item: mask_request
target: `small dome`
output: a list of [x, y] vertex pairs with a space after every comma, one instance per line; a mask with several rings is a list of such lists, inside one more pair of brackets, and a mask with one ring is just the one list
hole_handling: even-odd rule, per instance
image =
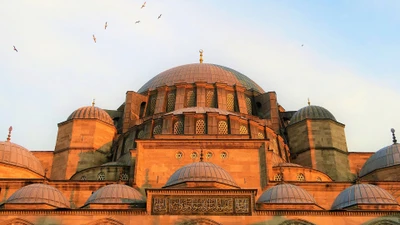
[[258, 200], [257, 203], [279, 203], [284, 204], [289, 203], [316, 204], [315, 199], [306, 191], [302, 188], [291, 184], [280, 184], [270, 188], [263, 193]]
[[342, 209], [359, 204], [398, 204], [394, 197], [385, 190], [377, 186], [369, 184], [356, 184], [342, 191], [336, 198], [332, 206], [332, 210]]
[[263, 93], [264, 92], [262, 88], [249, 78], [241, 73], [230, 68], [218, 65], [213, 64], [201, 63], [193, 63], [172, 68], [161, 73], [154, 77], [150, 80], [138, 90], [138, 93], [142, 93], [150, 89], [154, 89], [158, 87], [166, 85], [170, 86], [179, 83], [190, 83], [201, 82], [214, 83], [218, 82], [225, 83], [231, 85], [239, 84], [247, 89], [253, 89], [258, 92]]
[[0, 142], [0, 163], [2, 163], [20, 167], [28, 169], [43, 176], [44, 174], [44, 170], [39, 160], [28, 150], [21, 146], [16, 144], [9, 141], [4, 141], [6, 142]]
[[310, 105], [305, 107], [304, 107], [299, 110], [294, 114], [290, 120], [290, 124], [293, 124], [301, 121], [307, 119], [330, 119], [336, 121], [336, 120], [332, 113], [331, 113], [326, 109], [322, 107], [318, 106]]
[[186, 182], [193, 182], [191, 181], [197, 182], [212, 181], [236, 187], [238, 186], [229, 173], [222, 168], [212, 163], [208, 162], [195, 162], [182, 167], [175, 172], [169, 179], [164, 187], [166, 187]]
[[15, 193], [10, 196], [6, 203], [25, 204], [39, 203], [40, 204], [48, 204], [53, 206], [57, 208], [70, 208], [70, 203], [60, 191], [54, 187], [44, 184], [30, 184], [32, 185], [25, 186], [16, 191]]
[[113, 184], [102, 187], [98, 190], [92, 194], [86, 202], [85, 205], [95, 203], [99, 204], [116, 203], [145, 203], [146, 199], [140, 192], [133, 188], [129, 186], [121, 184]]
[[378, 169], [384, 168], [400, 164], [400, 144], [396, 143], [383, 148], [378, 151], [369, 158], [365, 163], [362, 168], [360, 172], [361, 177], [369, 173]]
[[94, 106], [85, 106], [87, 107], [82, 107], [74, 111], [67, 119], [67, 120], [76, 119], [98, 119], [102, 121], [111, 125], [114, 125], [114, 123], [109, 114], [105, 111], [104, 110]]

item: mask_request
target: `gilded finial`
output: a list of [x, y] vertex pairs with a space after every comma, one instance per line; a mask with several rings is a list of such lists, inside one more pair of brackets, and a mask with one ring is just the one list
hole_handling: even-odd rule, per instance
[[200, 156], [200, 162], [203, 162], [203, 149], [201, 149]]
[[12, 127], [11, 125], [8, 130], [9, 131], [8, 134], [7, 141], [9, 142], [11, 139], [11, 133], [13, 128]]
[[92, 106], [95, 106], [95, 99], [93, 99], [92, 104]]
[[203, 63], [203, 50], [201, 49], [199, 50], [200, 56], [200, 61], [199, 59], [200, 63]]
[[396, 144], [397, 142], [395, 135], [395, 129], [393, 128], [391, 128], [391, 130], [393, 138], [393, 144]]
[[308, 104], [310, 107], [310, 99], [308, 97]]

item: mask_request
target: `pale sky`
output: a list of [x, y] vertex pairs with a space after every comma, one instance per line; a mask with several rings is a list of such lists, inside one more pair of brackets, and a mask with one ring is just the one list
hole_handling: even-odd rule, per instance
[[[0, 139], [6, 140], [9, 126], [13, 126], [12, 141], [30, 150], [54, 150], [57, 134], [57, 124], [64, 121], [77, 108], [90, 105], [94, 97], [99, 108], [116, 109], [124, 102], [126, 90], [136, 91], [150, 79], [163, 71], [176, 66], [199, 62], [198, 49], [204, 49], [204, 62], [223, 65], [241, 72], [256, 82], [266, 91], [276, 91], [279, 103], [288, 111], [297, 110], [307, 105], [307, 97], [314, 104], [328, 109], [338, 121], [346, 125], [345, 129], [349, 151], [374, 152], [392, 143], [390, 128], [396, 128], [400, 140], [400, 62], [400, 1], [378, 0], [292, 1], [280, 0], [271, 1], [185, 0], [147, 0], [146, 8], [140, 9], [144, 1], [130, 0], [61, 0], [0, 0], [0, 104], [1, 108], [0, 127]], [[97, 44], [92, 39], [93, 33], [97, 39]], [[106, 31], [103, 24], [107, 21], [108, 26]], [[13, 44], [19, 51], [13, 51]]]

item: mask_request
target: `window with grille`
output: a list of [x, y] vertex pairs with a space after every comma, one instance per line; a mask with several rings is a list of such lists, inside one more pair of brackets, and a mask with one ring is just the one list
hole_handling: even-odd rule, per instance
[[317, 181], [321, 181], [323, 180], [319, 177], [317, 177], [316, 179]]
[[264, 134], [262, 132], [258, 132], [257, 136], [259, 140], [260, 139], [264, 139]]
[[144, 131], [142, 130], [140, 130], [137, 136], [138, 139], [143, 139], [144, 137]]
[[232, 93], [228, 93], [227, 96], [227, 110], [230, 111], [234, 111], [235, 106], [234, 103], [234, 95]]
[[149, 100], [150, 103], [149, 106], [148, 110], [147, 115], [153, 115], [155, 110], [156, 102], [156, 95], [152, 95]]
[[250, 115], [252, 115], [252, 103], [250, 98], [248, 97], [246, 97], [245, 100], [247, 109], [247, 113]]
[[212, 152], [207, 152], [206, 157], [208, 159], [212, 157], [213, 156]]
[[300, 173], [298, 174], [297, 175], [297, 181], [304, 181], [305, 179], [305, 178], [304, 174]]
[[180, 119], [178, 122], [177, 120], [174, 124], [174, 134], [183, 134], [183, 123]]
[[192, 160], [193, 159], [197, 158], [197, 154], [198, 155], [196, 152], [192, 152], [191, 155]]
[[177, 152], [175, 156], [178, 160], [179, 159], [182, 158], [183, 154], [182, 152]]
[[206, 107], [210, 107], [215, 108], [216, 106], [216, 96], [214, 92], [214, 90], [207, 90], [206, 95]]
[[166, 111], [169, 112], [174, 111], [175, 107], [176, 96], [174, 92], [170, 93], [169, 92], [167, 99], [167, 107]]
[[227, 153], [226, 152], [222, 152], [220, 155], [221, 158], [223, 159], [227, 158]]
[[242, 125], [240, 125], [240, 131], [239, 129], [240, 134], [248, 134], [248, 131], [246, 126]]
[[195, 92], [193, 90], [189, 90], [188, 92], [187, 90], [186, 97], [186, 107], [194, 107], [196, 105]]
[[205, 123], [203, 119], [200, 119], [196, 121], [196, 134], [205, 134]]
[[282, 177], [283, 177], [281, 173], [279, 173], [274, 176], [274, 181], [282, 181]]
[[102, 181], [105, 180], [105, 173], [104, 172], [100, 172], [97, 177], [98, 179], [98, 180]]
[[218, 124], [218, 134], [228, 134], [228, 127], [227, 122], [223, 121], [219, 121]]
[[161, 134], [162, 130], [162, 128], [161, 124], [159, 124], [155, 126], [153, 130], [153, 134]]
[[128, 174], [124, 173], [120, 175], [120, 180], [125, 181], [127, 181], [129, 178]]

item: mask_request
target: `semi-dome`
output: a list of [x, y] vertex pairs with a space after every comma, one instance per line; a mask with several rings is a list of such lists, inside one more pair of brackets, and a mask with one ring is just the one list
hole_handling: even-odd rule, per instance
[[32, 171], [43, 176], [44, 174], [44, 170], [40, 162], [30, 151], [23, 147], [9, 141], [4, 141], [6, 142], [0, 142], [0, 163], [21, 167]]
[[93, 106], [84, 106], [86, 107], [82, 107], [74, 111], [67, 119], [67, 120], [76, 119], [98, 119], [102, 121], [111, 125], [114, 125], [114, 123], [112, 119], [108, 113], [104, 110], [100, 108]]
[[85, 205], [94, 203], [98, 204], [119, 203], [125, 203], [129, 204], [134, 203], [145, 203], [146, 199], [140, 192], [133, 188], [129, 186], [122, 184], [112, 184], [103, 187], [98, 190], [92, 194], [86, 202]]
[[331, 113], [326, 109], [320, 106], [310, 105], [305, 107], [304, 107], [299, 110], [294, 114], [290, 120], [290, 124], [293, 124], [301, 121], [307, 119], [330, 119], [336, 121], [336, 120], [332, 113]]
[[70, 208], [69, 202], [62, 193], [62, 192], [55, 188], [49, 185], [43, 184], [30, 184], [32, 185], [25, 186], [21, 188], [11, 195], [5, 204], [30, 204], [34, 203], [39, 204], [47, 204], [53, 206], [57, 208]]
[[336, 198], [332, 206], [332, 210], [342, 209], [356, 205], [361, 204], [391, 204], [398, 205], [398, 204], [394, 197], [385, 190], [377, 186], [369, 184], [356, 184], [342, 191]]
[[285, 204], [289, 203], [312, 204], [316, 204], [315, 200], [307, 191], [300, 187], [290, 184], [279, 184], [275, 186], [270, 188], [264, 192], [263, 193], [259, 198], [257, 202], [258, 203], [274, 203]]
[[182, 167], [176, 171], [172, 175], [169, 179], [164, 187], [168, 187], [174, 185], [186, 182], [216, 182], [231, 186], [238, 187], [238, 186], [229, 173], [222, 168], [212, 163], [200, 161], [201, 162], [195, 162]]
[[199, 82], [214, 83], [218, 82], [225, 83], [229, 85], [233, 85], [237, 84], [243, 86], [247, 89], [253, 89], [258, 92], [263, 93], [264, 92], [262, 88], [249, 78], [241, 73], [230, 68], [214, 64], [198, 63], [193, 63], [172, 68], [161, 73], [156, 76], [150, 80], [138, 90], [138, 93], [142, 93], [150, 89], [154, 89], [158, 87], [166, 85], [168, 86], [179, 83], [192, 83]]
[[392, 166], [396, 165], [400, 165], [400, 144], [396, 143], [391, 145], [390, 145], [383, 148], [378, 151], [369, 158], [365, 163], [362, 168], [360, 172], [361, 177], [365, 175], [378, 169], [386, 168]]

